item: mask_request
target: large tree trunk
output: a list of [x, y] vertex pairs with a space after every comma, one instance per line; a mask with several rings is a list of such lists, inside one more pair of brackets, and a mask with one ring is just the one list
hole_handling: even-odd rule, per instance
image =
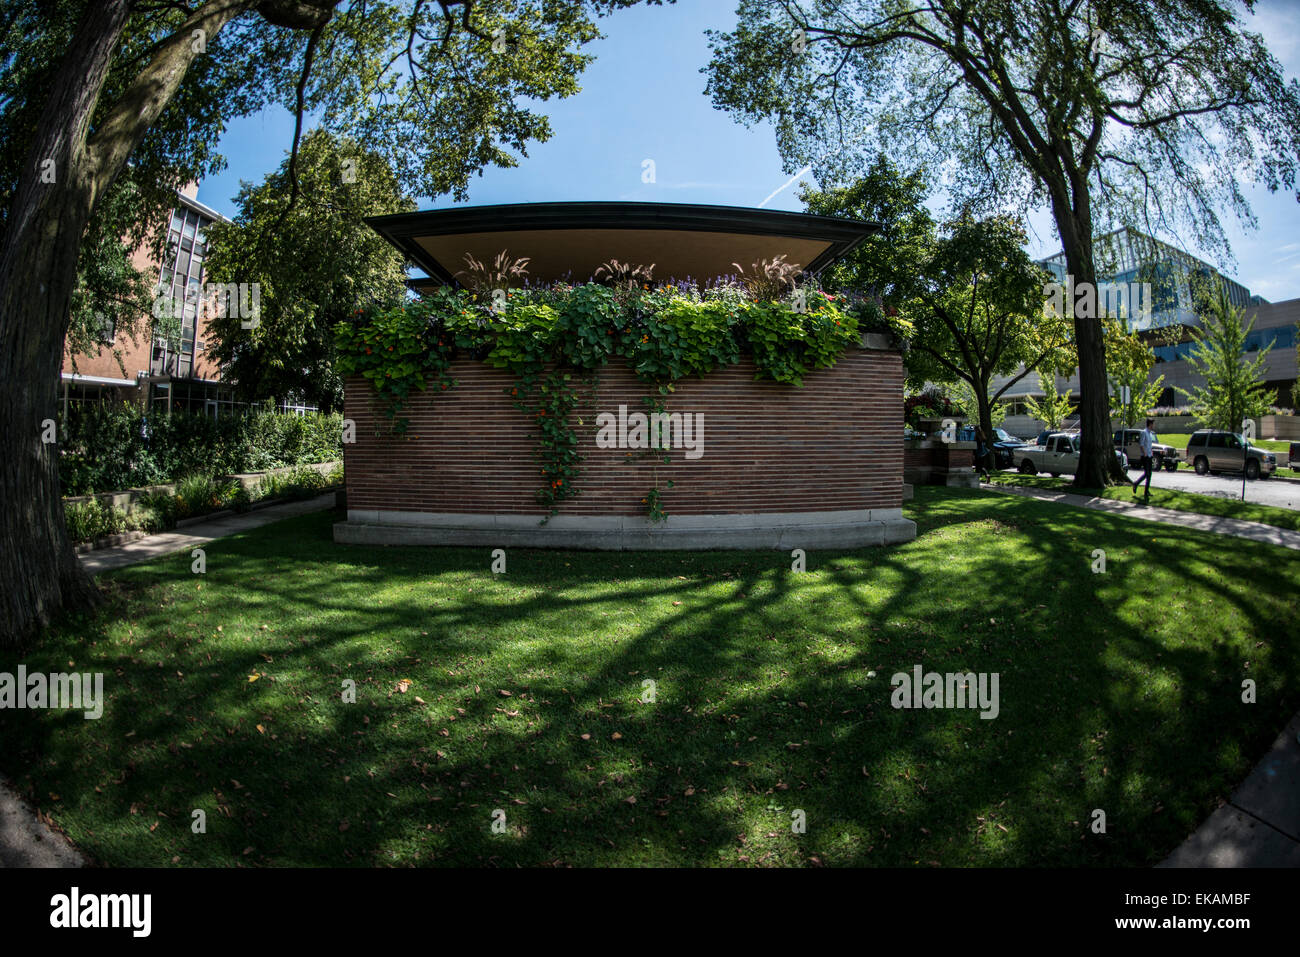
[[[56, 421], [59, 374], [84, 231], [99, 201], [175, 93], [197, 51], [191, 31], [201, 28], [211, 40], [229, 21], [252, 6], [255, 0], [211, 0], [195, 11], [176, 32], [159, 43], [151, 60], [96, 122], [92, 137], [91, 124], [129, 13], [129, 0], [96, 0], [89, 5], [55, 76], [11, 203], [0, 258], [0, 394], [0, 487], [5, 507], [0, 510], [0, 546], [6, 561], [0, 568], [0, 644], [17, 644], [64, 610], [84, 610], [96, 604], [97, 592], [80, 565], [67, 537], [57, 469], [58, 444], [43, 442], [44, 422]], [[303, 7], [288, 0], [263, 0], [272, 6]]]
[[66, 533], [58, 474], [58, 444], [45, 442], [45, 421], [57, 419], [57, 396], [63, 349], [83, 234], [94, 208], [96, 181], [85, 147], [90, 121], [127, 16], [127, 0], [105, 0], [90, 4], [56, 78], [11, 203], [0, 264], [0, 418], [7, 426], [0, 434], [0, 488], [5, 506], [0, 511], [0, 542], [6, 560], [0, 566], [0, 643], [17, 644], [61, 610], [83, 610], [94, 605], [97, 592], [80, 566]]
[[[1110, 431], [1108, 393], [1102, 325], [1097, 315], [1081, 316], [1070, 301], [1076, 338], [1080, 384], [1080, 461], [1073, 485], [1079, 488], [1098, 488], [1117, 483], [1121, 477], [1114, 455]], [[1075, 209], [1054, 201], [1054, 212], [1065, 254], [1067, 269], [1077, 293], [1087, 282], [1096, 292], [1096, 276], [1090, 215], [1087, 209], [1086, 184], [1081, 194], [1076, 190], [1076, 201], [1084, 208]]]

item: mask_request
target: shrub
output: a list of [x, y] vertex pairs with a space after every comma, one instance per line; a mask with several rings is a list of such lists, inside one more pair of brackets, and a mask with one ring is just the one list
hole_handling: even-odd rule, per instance
[[148, 494], [135, 502], [128, 516], [128, 520], [135, 529], [151, 533], [174, 528], [177, 520], [177, 501], [175, 496], [165, 493]]
[[341, 458], [342, 415], [311, 412], [301, 415], [261, 411], [213, 418], [197, 413], [174, 412], [170, 415], [146, 414], [133, 405], [85, 406], [72, 411], [60, 442], [60, 477], [65, 495], [80, 495], [94, 490], [111, 491], [176, 481], [179, 477], [196, 473], [219, 474], [260, 471]]
[[261, 479], [256, 491], [256, 498], [287, 497], [293, 499], [304, 499], [314, 497], [330, 487], [341, 484], [343, 471], [341, 467], [336, 467], [327, 477], [311, 467], [300, 466], [287, 473], [269, 474]]
[[128, 515], [122, 508], [105, 506], [97, 499], [91, 498], [84, 502], [65, 504], [65, 518], [70, 538], [75, 543], [92, 542], [109, 535], [120, 534], [128, 530]]
[[228, 480], [219, 480], [213, 476], [202, 473], [195, 473], [181, 479], [177, 484], [175, 496], [177, 516], [183, 518], [205, 514], [225, 508], [228, 500], [234, 496], [238, 484]]

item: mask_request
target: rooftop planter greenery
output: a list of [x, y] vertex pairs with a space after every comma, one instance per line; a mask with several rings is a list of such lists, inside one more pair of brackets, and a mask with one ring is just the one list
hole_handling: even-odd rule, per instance
[[[516, 382], [508, 391], [517, 409], [537, 422], [541, 473], [545, 483], [537, 499], [554, 513], [560, 501], [577, 494], [578, 442], [568, 421], [582, 391], [589, 390], [603, 365], [623, 361], [648, 385], [647, 411], [659, 411], [679, 380], [753, 358], [757, 377], [799, 386], [807, 372], [829, 367], [867, 331], [907, 334], [899, 319], [887, 317], [874, 300], [826, 292], [811, 286], [793, 288], [778, 298], [751, 297], [740, 284], [722, 283], [702, 291], [693, 285], [622, 282], [616, 286], [587, 283], [477, 292], [444, 287], [412, 303], [359, 310], [353, 321], [337, 325], [338, 367], [343, 377], [359, 376], [369, 381], [384, 400], [394, 434], [403, 434], [408, 426], [401, 413], [413, 391], [434, 387], [444, 392], [456, 386], [449, 370], [454, 359], [471, 358], [513, 372]], [[644, 499], [652, 518], [664, 518], [658, 484]], [[667, 461], [667, 450], [653, 450]]]

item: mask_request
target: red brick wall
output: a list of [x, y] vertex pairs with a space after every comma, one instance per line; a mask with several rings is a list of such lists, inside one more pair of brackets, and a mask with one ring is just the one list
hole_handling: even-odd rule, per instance
[[918, 467], [965, 468], [974, 467], [974, 448], [953, 448], [946, 446], [928, 448], [904, 448], [904, 466], [908, 468]]
[[[902, 362], [898, 352], [856, 350], [842, 357], [835, 367], [806, 376], [802, 388], [756, 380], [750, 361], [680, 382], [667, 401], [667, 411], [704, 414], [704, 455], [687, 461], [685, 449], [673, 449], [671, 464], [629, 450], [597, 448], [595, 418], [597, 412], [647, 411], [642, 400], [649, 388], [624, 367], [607, 367], [599, 374], [596, 401], [582, 400], [577, 411], [585, 423], [577, 429], [583, 456], [578, 495], [561, 504], [561, 514], [644, 515], [643, 497], [656, 482], [665, 491], [664, 508], [670, 515], [900, 508], [902, 491]], [[505, 392], [515, 381], [510, 373], [470, 361], [458, 361], [451, 370], [459, 384], [446, 392], [417, 392], [404, 414], [411, 420], [406, 438], [374, 434], [388, 429], [382, 406], [365, 379], [348, 380], [344, 415], [356, 422], [356, 443], [345, 447], [348, 508], [411, 511], [546, 514], [533, 495], [544, 483], [534, 453], [534, 434], [525, 416], [512, 407]]]

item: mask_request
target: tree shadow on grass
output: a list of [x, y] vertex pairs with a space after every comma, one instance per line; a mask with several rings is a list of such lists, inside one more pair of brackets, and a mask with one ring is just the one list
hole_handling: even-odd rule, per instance
[[[1032, 500], [920, 490], [910, 509], [920, 535], [905, 546], [809, 556], [808, 573], [794, 573], [782, 552], [609, 554], [510, 550], [508, 575], [492, 576], [487, 550], [334, 546], [328, 517], [309, 516], [211, 544], [202, 582], [190, 574], [188, 553], [110, 576], [113, 604], [99, 619], [53, 633], [26, 661], [31, 670], [103, 669], [112, 701], [98, 723], [67, 714], [19, 712], [0, 731], [8, 771], [94, 856], [113, 864], [384, 865], [706, 864], [1011, 865], [1147, 864], [1170, 851], [1238, 780], [1296, 705], [1294, 570], [1263, 544], [1205, 556], [1205, 536]], [[1000, 673], [1000, 714], [988, 721], [975, 710], [898, 710], [890, 706], [891, 674], [924, 671]], [[1243, 676], [1258, 680], [1260, 705], [1240, 704]], [[1093, 548], [1107, 549], [1107, 572], [1091, 572]], [[356, 682], [357, 704], [339, 700], [344, 679]], [[1106, 834], [1090, 831], [1094, 808], [1106, 812]], [[207, 834], [191, 832], [193, 810], [206, 812]], [[807, 833], [792, 832], [796, 812], [803, 812]]]

